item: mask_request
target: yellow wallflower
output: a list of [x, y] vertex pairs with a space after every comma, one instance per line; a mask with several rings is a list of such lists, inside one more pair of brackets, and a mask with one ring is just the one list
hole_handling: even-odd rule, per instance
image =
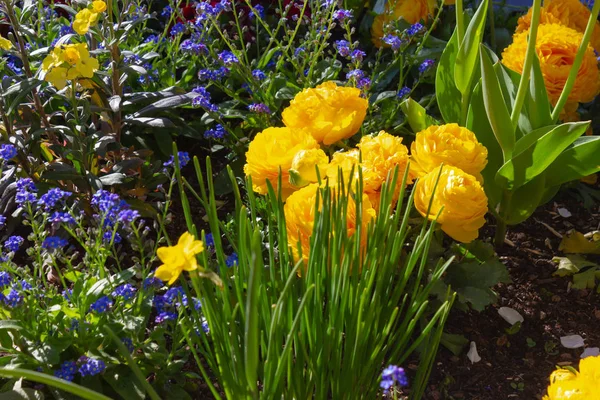
[[548, 390], [548, 394], [542, 400], [589, 400], [596, 399], [600, 391], [600, 355], [593, 357], [587, 357], [581, 360], [579, 366], [579, 373], [564, 369], [558, 369], [551, 374]]
[[[313, 231], [316, 209], [316, 202], [319, 185], [315, 183], [307, 186], [295, 192], [288, 198], [284, 207], [288, 244], [291, 248], [295, 260], [300, 259], [300, 254], [298, 250], [298, 243], [302, 250], [302, 257], [306, 262], [309, 258], [310, 244], [310, 238]], [[368, 225], [375, 217], [375, 212], [367, 195], [363, 195], [362, 199], [361, 242], [362, 246], [366, 245]], [[356, 204], [350, 195], [348, 200], [346, 221], [348, 236], [353, 236], [357, 229], [357, 215]]]
[[[536, 44], [536, 51], [540, 62], [546, 88], [552, 104], [556, 104], [566, 82], [582, 39], [582, 34], [568, 27], [557, 24], [545, 24], [539, 26]], [[589, 45], [573, 88], [568, 98], [570, 102], [590, 102], [600, 91], [600, 72], [593, 48]], [[527, 44], [527, 32], [522, 32], [515, 35], [512, 44], [503, 52], [502, 59], [503, 64], [518, 73], [522, 73]]]
[[93, 78], [94, 72], [98, 70], [99, 66], [97, 59], [91, 57], [89, 52], [85, 43], [62, 45], [54, 48], [42, 62], [42, 70], [46, 72], [45, 80], [49, 82], [59, 90], [65, 87], [68, 80], [75, 80], [81, 78]]
[[246, 163], [244, 167], [244, 173], [252, 178], [253, 190], [260, 194], [267, 194], [267, 180], [277, 190], [279, 173], [281, 172], [282, 189], [282, 195], [285, 200], [296, 188], [289, 181], [289, 171], [295, 156], [300, 150], [318, 149], [319, 145], [313, 137], [306, 130], [286, 128], [268, 128], [258, 134], [252, 141], [246, 154]]
[[322, 149], [309, 149], [307, 150], [300, 150], [295, 156], [292, 161], [291, 167], [289, 171], [290, 177], [290, 182], [293, 186], [302, 187], [312, 183], [318, 182], [317, 169], [319, 169], [320, 177], [324, 178], [329, 161], [328, 157]]
[[96, 0], [94, 1], [93, 1], [91, 6], [91, 10], [96, 13], [101, 13], [105, 11], [107, 7], [107, 6], [105, 2], [101, 0]]
[[377, 15], [375, 18], [371, 28], [372, 40], [377, 47], [381, 47], [382, 43], [381, 39], [384, 35], [384, 27], [391, 22], [402, 19], [411, 25], [422, 20], [426, 22], [433, 13], [436, 7], [436, 1], [428, 0], [389, 0], [386, 4], [384, 13]]
[[11, 41], [3, 37], [0, 37], [0, 48], [4, 50], [10, 50], [13, 46]]
[[[425, 217], [433, 221], [442, 208], [444, 208], [437, 220], [442, 230], [455, 240], [466, 243], [470, 242], [478, 237], [478, 231], [485, 223], [485, 215], [488, 209], [488, 200], [480, 183], [475, 177], [466, 173], [458, 168], [450, 166], [443, 166], [441, 174], [439, 168], [432, 171], [418, 180], [415, 189], [415, 208]], [[439, 175], [440, 175], [435, 196], [433, 192]], [[429, 204], [433, 195], [433, 200], [428, 214]]]
[[319, 143], [329, 145], [350, 137], [358, 132], [366, 115], [368, 101], [360, 97], [360, 90], [356, 88], [338, 86], [333, 82], [326, 82], [314, 88], [306, 89], [296, 95], [287, 108], [282, 113], [283, 122], [288, 128], [307, 129]]
[[487, 164], [487, 148], [479, 143], [474, 133], [467, 129], [453, 123], [439, 126], [431, 126], [416, 134], [415, 140], [411, 146], [411, 168], [417, 176], [421, 177], [437, 168], [442, 164], [458, 167], [458, 168], [482, 181], [481, 172]]
[[157, 251], [158, 258], [164, 263], [155, 270], [155, 277], [164, 281], [168, 281], [168, 285], [173, 284], [178, 278], [183, 271], [192, 271], [197, 269], [198, 265], [196, 255], [200, 253], [204, 250], [204, 245], [202, 241], [196, 240], [192, 234], [185, 232], [179, 239], [176, 246], [161, 247]]
[[[579, 0], [546, 0], [543, 7], [541, 9], [540, 24], [557, 23], [573, 29], [583, 34], [584, 33], [591, 14], [590, 10]], [[529, 12], [519, 19], [516, 33], [527, 31], [531, 25], [532, 9], [530, 8]], [[592, 47], [600, 52], [600, 22], [596, 21], [591, 41]]]
[[73, 22], [73, 28], [78, 34], [83, 35], [87, 33], [91, 27], [95, 26], [99, 19], [99, 14], [90, 10], [89, 8], [83, 9], [77, 13]]

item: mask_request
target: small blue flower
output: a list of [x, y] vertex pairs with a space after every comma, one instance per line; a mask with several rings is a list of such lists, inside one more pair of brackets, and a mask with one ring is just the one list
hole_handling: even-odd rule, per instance
[[367, 77], [364, 77], [357, 82], [356, 87], [360, 89], [367, 90], [370, 88], [371, 84], [371, 79]]
[[254, 10], [249, 11], [249, 16], [252, 20], [255, 16], [255, 14], [254, 9], [257, 12], [260, 17], [260, 18], [264, 19], [265, 17], [265, 10], [263, 6], [259, 4], [253, 6]]
[[406, 32], [408, 36], [413, 36], [419, 33], [424, 30], [424, 26], [420, 23], [417, 22], [407, 29]]
[[173, 312], [168, 312], [164, 311], [159, 313], [155, 319], [155, 322], [158, 324], [162, 323], [165, 321], [176, 321], [178, 317], [178, 314]]
[[344, 40], [338, 40], [334, 42], [334, 46], [337, 50], [341, 57], [347, 57], [351, 54], [350, 44], [348, 41]]
[[64, 191], [58, 188], [51, 188], [48, 192], [41, 196], [38, 202], [38, 205], [43, 207], [45, 211], [49, 211], [64, 200], [73, 194], [70, 192]]
[[59, 223], [72, 224], [76, 223], [74, 217], [70, 214], [66, 212], [60, 213], [62, 212], [55, 212], [49, 216], [48, 221], [52, 223], [58, 224]]
[[401, 88], [397, 95], [397, 98], [402, 99], [403, 99], [408, 96], [409, 96], [412, 91], [412, 89], [408, 87], [404, 86], [406, 87]]
[[51, 236], [46, 238], [42, 244], [42, 248], [49, 250], [56, 250], [64, 247], [68, 245], [68, 241], [58, 236]]
[[352, 10], [339, 9], [335, 11], [334, 10], [333, 17], [334, 19], [340, 22], [342, 22], [348, 19], [351, 19], [353, 15]]
[[[179, 164], [181, 168], [185, 167], [190, 161], [190, 157], [188, 152], [179, 151], [178, 154]], [[174, 166], [174, 157], [171, 155], [170, 159], [162, 165], [165, 167], [169, 167]]]
[[160, 288], [164, 285], [162, 281], [162, 280], [159, 279], [155, 277], [150, 277], [152, 278], [147, 278], [143, 281], [142, 288], [145, 290], [151, 287], [156, 288]]
[[226, 130], [225, 129], [222, 124], [218, 124], [213, 128], [209, 129], [205, 131], [204, 136], [205, 138], [210, 139], [210, 138], [215, 139], [224, 139], [227, 134]]
[[259, 69], [256, 69], [252, 71], [252, 74], [253, 78], [260, 81], [266, 79], [266, 75], [263, 71]]
[[384, 369], [382, 373], [380, 387], [384, 390], [384, 394], [387, 394], [392, 386], [397, 383], [400, 387], [404, 387], [408, 386], [408, 379], [405, 372], [403, 368], [398, 367], [394, 365], [391, 365]]
[[183, 299], [185, 297], [185, 293], [182, 287], [180, 286], [176, 286], [168, 289], [164, 296], [163, 296], [166, 303], [172, 305], [181, 298]]
[[7, 220], [5, 216], [1, 215], [0, 216], [0, 227], [4, 226], [6, 222], [6, 220]]
[[268, 106], [262, 103], [253, 103], [248, 106], [248, 110], [255, 113], [260, 113], [269, 114], [272, 112], [271, 111]]
[[11, 274], [5, 271], [0, 271], [0, 288], [1, 288], [10, 284], [12, 280]]
[[204, 243], [206, 247], [213, 247], [214, 245], [214, 238], [212, 233], [207, 233], [205, 236], [205, 238]]
[[0, 158], [5, 160], [9, 160], [13, 158], [17, 155], [17, 150], [15, 146], [11, 144], [2, 144], [0, 147]]
[[[103, 372], [106, 367], [105, 363], [101, 360], [90, 358], [85, 357], [83, 365], [80, 365], [79, 372], [83, 377], [88, 376], [94, 376], [99, 374]], [[84, 358], [82, 357], [80, 360]]]
[[4, 246], [8, 251], [12, 252], [16, 252], [24, 242], [24, 238], [23, 238], [19, 236], [11, 236], [5, 241]]
[[122, 224], [124, 225], [128, 225], [135, 221], [136, 219], [140, 217], [139, 211], [135, 210], [127, 209], [119, 212], [117, 216], [117, 221]]
[[395, 51], [399, 50], [402, 45], [402, 41], [399, 37], [394, 35], [388, 34], [383, 38], [383, 42], [391, 47], [393, 51]]
[[118, 244], [122, 242], [122, 238], [119, 233], [115, 232], [114, 233], [114, 237], [112, 231], [108, 231], [103, 234], [103, 241], [106, 243], [110, 243], [112, 240], [113, 244]]
[[172, 36], [176, 36], [185, 33], [186, 29], [186, 27], [183, 23], [178, 22], [171, 28], [170, 35]]
[[54, 371], [54, 376], [55, 376], [61, 379], [69, 381], [73, 381], [75, 374], [77, 371], [77, 366], [75, 362], [73, 361], [66, 361], [61, 364], [61, 365], [60, 369]]
[[22, 302], [23, 298], [19, 293], [17, 290], [11, 288], [11, 289], [8, 295], [4, 298], [4, 302], [10, 307], [14, 308], [15, 307]]
[[130, 300], [134, 297], [136, 292], [136, 288], [130, 284], [124, 284], [119, 286], [113, 291], [111, 295], [116, 298], [120, 296], [121, 297], [126, 301]]
[[434, 65], [435, 61], [431, 59], [426, 59], [419, 67], [419, 73], [422, 74], [426, 73], [430, 68]]
[[366, 56], [366, 53], [364, 51], [357, 49], [351, 52], [351, 60], [354, 62], [362, 62], [364, 57]]
[[234, 252], [226, 258], [226, 266], [228, 267], [232, 267], [239, 264], [239, 261], [237, 253]]
[[350, 71], [346, 74], [346, 78], [347, 80], [351, 80], [353, 79], [357, 81], [358, 81], [364, 78], [365, 76], [365, 72], [359, 69], [355, 69]]
[[21, 280], [21, 281], [14, 284], [12, 285], [13, 289], [18, 290], [32, 290], [33, 288], [34, 287], [25, 280]]
[[103, 313], [107, 311], [113, 306], [113, 302], [109, 297], [105, 296], [103, 296], [95, 302], [90, 306], [90, 311], [92, 311], [96, 313]]
[[221, 63], [228, 67], [232, 66], [233, 64], [237, 64], [239, 61], [237, 57], [231, 52], [225, 50], [218, 54], [218, 58]]
[[172, 13], [172, 9], [171, 6], [167, 5], [168, 6], [164, 7], [160, 15], [165, 18], [169, 18], [170, 17]]

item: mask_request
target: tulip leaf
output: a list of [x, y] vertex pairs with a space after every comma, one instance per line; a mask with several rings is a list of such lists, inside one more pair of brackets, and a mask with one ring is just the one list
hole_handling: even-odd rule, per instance
[[410, 126], [415, 133], [419, 132], [425, 129], [430, 126], [438, 123], [434, 118], [428, 115], [424, 107], [412, 99], [410, 98], [401, 103], [401, 108], [406, 116]]
[[481, 58], [482, 86], [483, 100], [487, 116], [497, 141], [502, 149], [505, 161], [510, 160], [515, 144], [515, 134], [511, 122], [510, 114], [500, 84], [499, 80], [490, 58], [486, 51], [481, 51]]
[[600, 171], [600, 136], [586, 136], [579, 138], [569, 147], [559, 155], [547, 169], [547, 183], [547, 187], [560, 185], [592, 174]]
[[590, 122], [580, 122], [578, 123], [569, 123], [558, 126], [549, 131], [538, 138], [537, 135], [529, 136], [536, 132], [522, 138], [515, 146], [515, 155], [507, 162], [502, 167], [498, 172], [495, 179], [496, 183], [505, 188], [514, 189], [522, 186], [537, 176], [548, 168], [560, 154], [580, 136], [584, 133]]
[[473, 76], [477, 61], [485, 26], [487, 11], [489, 0], [484, 0], [480, 5], [475, 13], [468, 26], [463, 40], [459, 48], [454, 68], [454, 75], [456, 86], [463, 95], [469, 92], [473, 80]]
[[509, 202], [510, 208], [505, 213], [504, 219], [508, 225], [516, 225], [521, 223], [531, 216], [543, 201], [545, 193], [545, 173], [542, 173], [524, 185], [518, 188], [513, 192], [510, 203]]
[[529, 120], [533, 129], [536, 129], [553, 124], [551, 113], [551, 108], [538, 57], [536, 53], [534, 52], [531, 75], [530, 86], [530, 92], [527, 98], [527, 105]]
[[458, 41], [456, 29], [449, 40], [438, 64], [436, 75], [436, 80], [435, 84], [437, 103], [443, 118], [446, 123], [459, 123], [461, 112], [461, 94], [456, 86], [454, 76], [454, 69], [456, 58], [458, 51]]
[[484, 106], [481, 82], [475, 86], [471, 99], [467, 120], [466, 127], [476, 134], [478, 141], [486, 147], [488, 151], [488, 162], [482, 173], [484, 180], [484, 189], [489, 201], [490, 209], [495, 209], [502, 196], [502, 189], [495, 184], [494, 179], [496, 173], [503, 164], [502, 150], [494, 134], [494, 132], [487, 118], [483, 117], [486, 111]]

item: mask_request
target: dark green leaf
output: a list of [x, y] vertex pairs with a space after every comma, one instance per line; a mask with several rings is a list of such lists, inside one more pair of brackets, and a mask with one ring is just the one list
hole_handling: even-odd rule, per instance
[[547, 187], [557, 186], [592, 174], [600, 171], [600, 136], [585, 136], [577, 139], [573, 144], [560, 154], [550, 166], [546, 169], [546, 183]]
[[458, 51], [458, 41], [456, 29], [442, 54], [437, 68], [435, 86], [437, 103], [443, 118], [446, 123], [459, 123], [461, 118], [461, 94], [456, 86], [454, 78], [454, 72], [455, 62]]
[[471, 90], [471, 86], [474, 72], [477, 61], [486, 21], [487, 11], [489, 0], [484, 0], [480, 5], [468, 26], [462, 43], [460, 43], [459, 49], [456, 58], [454, 69], [454, 75], [456, 87], [463, 95]]

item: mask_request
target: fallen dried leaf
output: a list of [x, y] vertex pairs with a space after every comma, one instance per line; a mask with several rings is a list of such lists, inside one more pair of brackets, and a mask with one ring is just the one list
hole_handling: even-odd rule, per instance
[[600, 254], [600, 242], [591, 242], [585, 238], [584, 234], [574, 230], [572, 230], [563, 238], [559, 246], [559, 250], [565, 253], [597, 254]]

